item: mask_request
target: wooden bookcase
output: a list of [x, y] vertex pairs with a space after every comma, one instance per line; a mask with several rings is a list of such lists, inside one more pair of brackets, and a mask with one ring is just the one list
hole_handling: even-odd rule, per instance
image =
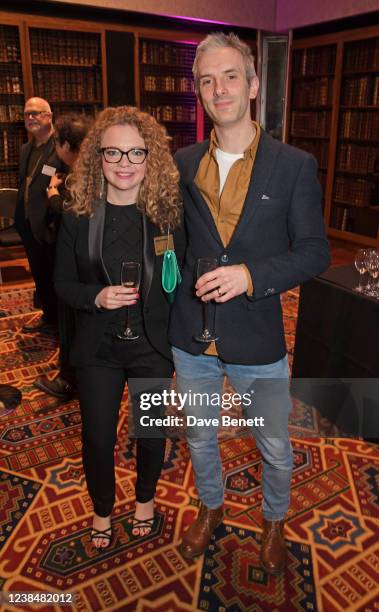
[[47, 99], [51, 105], [55, 116], [69, 112], [76, 112], [88, 114], [94, 116], [103, 106], [101, 52], [101, 33], [29, 27], [27, 31], [29, 42], [33, 90], [33, 95]]
[[318, 161], [320, 181], [324, 191], [324, 216], [329, 235], [369, 246], [379, 245], [379, 72], [379, 26], [362, 30], [354, 30], [302, 40], [297, 40], [293, 42], [289, 116], [287, 128], [287, 141], [313, 154]]
[[[146, 28], [141, 26], [128, 26], [118, 23], [104, 23], [38, 15], [0, 12], [0, 117], [0, 187], [16, 186], [20, 145], [28, 139], [23, 123], [23, 109], [25, 100], [34, 95], [46, 98], [51, 105], [55, 117], [67, 112], [82, 112], [93, 115], [108, 104], [134, 104], [149, 112], [165, 125], [172, 140], [172, 150], [197, 142], [208, 136], [211, 124], [204, 115], [193, 90], [192, 67], [196, 45], [205, 35], [187, 31]], [[256, 41], [248, 41], [254, 47]]]
[[19, 27], [15, 25], [0, 25], [0, 188], [7, 187], [17, 188], [19, 151], [22, 144], [26, 139], [26, 131], [24, 127], [23, 114], [25, 97], [24, 92], [24, 80], [21, 59], [21, 51]]
[[164, 124], [169, 134], [172, 138], [172, 151], [196, 142], [198, 138], [197, 117], [199, 111], [193, 85], [192, 66], [195, 55], [196, 44], [185, 42], [158, 40], [144, 37], [139, 39], [140, 91], [140, 103], [141, 109], [153, 115], [159, 122]]

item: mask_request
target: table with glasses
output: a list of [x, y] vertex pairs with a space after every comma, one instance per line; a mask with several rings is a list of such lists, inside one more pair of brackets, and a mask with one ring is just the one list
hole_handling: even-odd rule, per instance
[[[359, 274], [354, 265], [329, 268], [326, 272], [301, 286], [292, 375], [296, 379], [350, 379], [372, 379], [373, 385], [379, 382], [379, 299], [355, 289], [359, 284]], [[366, 274], [361, 284], [366, 284], [368, 279]], [[379, 400], [379, 389], [374, 394]], [[378, 412], [377, 406], [374, 400], [374, 410]], [[375, 429], [378, 418], [375, 416]]]
[[[356, 254], [354, 264], [360, 276], [358, 284], [355, 288], [356, 291], [367, 295], [379, 299], [379, 250], [373, 249], [359, 249]], [[362, 281], [366, 274], [368, 277], [367, 282]]]

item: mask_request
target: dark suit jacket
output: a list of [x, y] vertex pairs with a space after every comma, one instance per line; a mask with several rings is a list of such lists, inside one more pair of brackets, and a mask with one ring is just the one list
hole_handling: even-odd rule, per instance
[[280, 297], [281, 293], [322, 272], [329, 264], [328, 244], [325, 235], [321, 209], [321, 190], [317, 177], [315, 160], [311, 155], [275, 140], [262, 131], [252, 175], [240, 220], [229, 245], [224, 248], [209, 209], [194, 182], [199, 163], [208, 146], [208, 141], [185, 148], [176, 154], [176, 161], [179, 166], [188, 238], [188, 245], [182, 283], [177, 294], [171, 318], [169, 337], [172, 344], [192, 354], [199, 354], [204, 351], [204, 345], [193, 340], [193, 336], [202, 330], [202, 304], [194, 294], [194, 271], [197, 257], [216, 257], [221, 265], [246, 264], [251, 274], [254, 286], [253, 296], [241, 295], [223, 304], [211, 303], [210, 308], [219, 340], [216, 345], [220, 356], [225, 362], [256, 365], [272, 363], [282, 358], [286, 353]]
[[[114, 310], [98, 309], [95, 305], [95, 297], [104, 287], [112, 284], [102, 259], [102, 248], [105, 214], [105, 203], [100, 201], [95, 204], [93, 217], [77, 216], [68, 212], [63, 213], [62, 222], [58, 237], [55, 279], [55, 285], [58, 296], [77, 311], [76, 335], [71, 350], [71, 363], [76, 366], [81, 366], [90, 362], [97, 353], [109, 322], [114, 314]], [[167, 337], [170, 306], [162, 287], [161, 276], [163, 255], [155, 256], [154, 237], [162, 234], [159, 228], [153, 224], [143, 214], [143, 256], [141, 292], [144, 327], [147, 338], [155, 349], [168, 359], [173, 359]], [[178, 228], [173, 233], [175, 249], [179, 265], [181, 265], [185, 249], [185, 234], [183, 228]]]
[[[56, 168], [57, 172], [65, 171], [66, 167], [59, 159], [55, 152], [55, 146], [53, 137], [51, 137], [45, 146], [43, 154], [36, 168], [29, 188], [28, 209], [28, 216], [34, 238], [40, 243], [46, 242], [53, 243], [56, 239], [55, 229], [51, 218], [46, 190], [50, 182], [50, 176], [42, 173], [42, 169], [45, 164]], [[15, 220], [17, 230], [23, 237], [25, 222], [24, 195], [25, 191], [28, 160], [32, 149], [32, 143], [30, 142], [23, 145], [21, 149], [19, 173], [19, 188], [17, 200]]]

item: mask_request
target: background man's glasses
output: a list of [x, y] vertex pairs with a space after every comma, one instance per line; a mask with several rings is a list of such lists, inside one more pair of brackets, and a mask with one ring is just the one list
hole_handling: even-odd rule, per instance
[[125, 154], [130, 163], [135, 164], [142, 164], [145, 160], [148, 153], [148, 150], [144, 148], [133, 148], [127, 151], [123, 151], [117, 148], [111, 147], [102, 147], [99, 151], [103, 156], [106, 162], [111, 163], [119, 163]]
[[32, 118], [38, 118], [43, 115], [50, 115], [50, 113], [46, 111], [25, 111], [23, 114], [24, 118], [27, 119], [31, 117]]

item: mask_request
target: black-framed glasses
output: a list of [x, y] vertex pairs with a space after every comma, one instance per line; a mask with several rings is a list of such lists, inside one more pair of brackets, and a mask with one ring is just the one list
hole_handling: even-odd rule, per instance
[[135, 164], [142, 164], [145, 160], [148, 153], [148, 150], [144, 148], [132, 148], [127, 151], [123, 151], [118, 148], [114, 147], [102, 147], [99, 151], [103, 156], [107, 163], [119, 163], [125, 154], [130, 163]]
[[23, 114], [24, 118], [27, 119], [30, 117], [35, 118], [37, 118], [41, 116], [42, 115], [46, 115], [44, 114], [50, 115], [51, 113], [47, 111], [41, 111], [34, 110], [30, 111], [25, 111]]

